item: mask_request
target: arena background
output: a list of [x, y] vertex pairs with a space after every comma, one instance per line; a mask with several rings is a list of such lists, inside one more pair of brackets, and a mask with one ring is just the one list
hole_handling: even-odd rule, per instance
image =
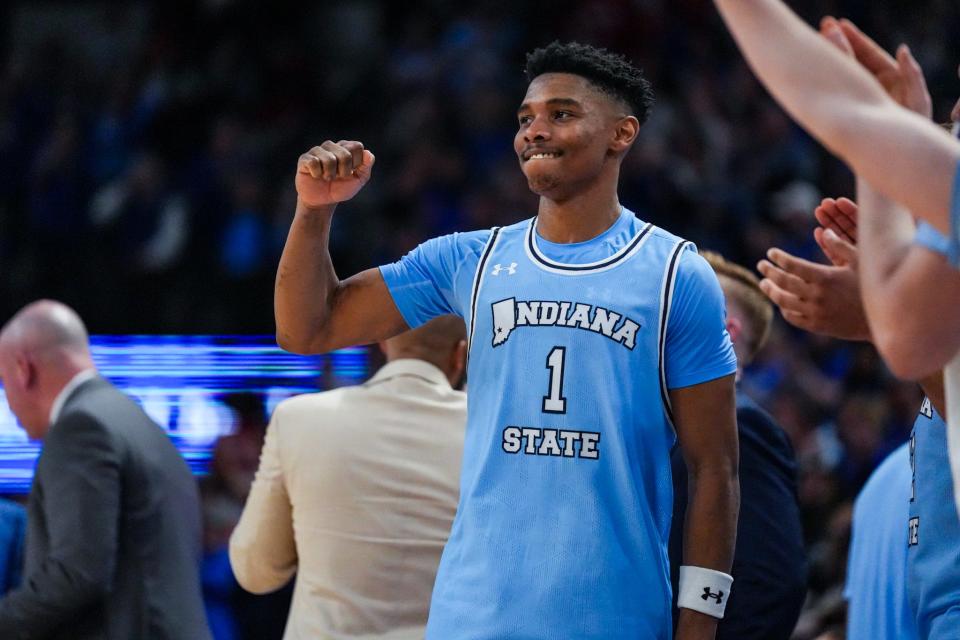
[[[811, 211], [822, 195], [851, 195], [851, 174], [788, 120], [746, 69], [710, 3], [703, 0], [593, 0], [589, 2], [370, 2], [263, 3], [210, 0], [203, 2], [6, 2], [0, 9], [0, 321], [37, 297], [55, 297], [77, 308], [95, 334], [272, 334], [272, 283], [294, 206], [293, 174], [298, 154], [327, 138], [361, 140], [379, 156], [373, 179], [357, 199], [337, 212], [332, 249], [340, 276], [395, 259], [429, 236], [517, 221], [533, 214], [535, 205], [512, 156], [515, 110], [524, 90], [523, 53], [555, 39], [585, 41], [622, 52], [644, 67], [658, 94], [654, 112], [625, 164], [620, 200], [643, 217], [751, 268], [771, 245], [817, 260]], [[920, 397], [914, 385], [892, 380], [871, 347], [822, 339], [793, 330], [778, 319], [772, 340], [746, 375], [744, 386], [788, 431], [801, 462], [800, 491], [811, 566], [810, 599], [796, 637], [805, 638], [837, 621], [852, 499], [878, 460], [908, 437]], [[220, 464], [205, 482], [209, 558], [204, 578], [219, 638], [279, 637], [279, 628], [255, 625], [249, 612], [269, 606], [282, 621], [283, 601], [242, 600], [224, 569], [221, 549], [242, 503], [246, 475], [254, 468], [265, 416], [254, 400], [232, 399], [237, 432], [220, 443]], [[927, 74], [938, 120], [946, 119], [958, 93], [960, 7], [950, 1], [825, 1], [790, 3], [811, 21], [827, 13], [850, 17], [887, 47], [907, 41]]]

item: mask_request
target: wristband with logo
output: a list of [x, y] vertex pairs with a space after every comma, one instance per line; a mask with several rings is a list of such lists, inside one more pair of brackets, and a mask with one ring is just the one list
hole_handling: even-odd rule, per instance
[[711, 569], [694, 566], [681, 566], [679, 570], [678, 607], [690, 609], [719, 619], [723, 618], [733, 581], [733, 577], [725, 573]]

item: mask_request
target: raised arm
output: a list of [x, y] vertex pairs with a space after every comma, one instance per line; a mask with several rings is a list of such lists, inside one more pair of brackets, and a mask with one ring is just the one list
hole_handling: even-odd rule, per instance
[[352, 198], [369, 180], [375, 158], [361, 143], [353, 141], [327, 142], [313, 148], [299, 158], [296, 177], [297, 207], [278, 268], [274, 300], [277, 342], [282, 348], [299, 353], [319, 353], [342, 347], [377, 341], [400, 333], [407, 327], [390, 294], [378, 269], [370, 269], [341, 281], [335, 272], [329, 252], [329, 239], [332, 217], [337, 205]]
[[860, 274], [862, 297], [877, 348], [893, 372], [901, 378], [916, 380], [942, 369], [960, 348], [960, 308], [956, 303], [960, 298], [960, 275], [947, 261], [945, 256], [915, 243], [916, 226], [909, 212], [878, 193], [862, 180], [857, 183], [861, 210], [859, 232], [862, 251]]
[[[829, 43], [778, 0], [714, 0], [754, 73], [795, 120], [828, 148], [848, 163], [856, 173], [944, 233], [949, 233], [950, 205], [954, 176], [960, 156], [960, 144], [924, 118], [899, 106], [868, 71]], [[909, 51], [902, 47], [897, 56], [897, 64], [910, 65]]]

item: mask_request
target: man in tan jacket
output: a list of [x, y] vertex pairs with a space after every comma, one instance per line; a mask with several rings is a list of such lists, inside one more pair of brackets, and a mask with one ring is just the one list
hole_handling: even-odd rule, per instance
[[263, 593], [282, 587], [296, 572], [297, 582], [284, 638], [423, 638], [435, 572], [456, 511], [466, 412], [466, 394], [455, 389], [463, 375], [467, 353], [463, 320], [447, 315], [380, 344], [388, 361], [366, 384], [292, 398], [278, 405], [268, 429], [257, 475], [239, 523], [230, 540], [230, 560], [239, 583], [250, 592]]

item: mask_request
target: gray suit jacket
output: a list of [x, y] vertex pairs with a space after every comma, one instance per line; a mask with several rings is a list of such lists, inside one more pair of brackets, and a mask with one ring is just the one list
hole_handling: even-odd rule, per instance
[[28, 509], [28, 532], [23, 586], [0, 600], [0, 638], [11, 640], [204, 640], [210, 639], [200, 592], [199, 567], [201, 536], [200, 509], [195, 479], [168, 437], [134, 402], [100, 377], [81, 384], [68, 398], [60, 416], [47, 435], [36, 469]]

